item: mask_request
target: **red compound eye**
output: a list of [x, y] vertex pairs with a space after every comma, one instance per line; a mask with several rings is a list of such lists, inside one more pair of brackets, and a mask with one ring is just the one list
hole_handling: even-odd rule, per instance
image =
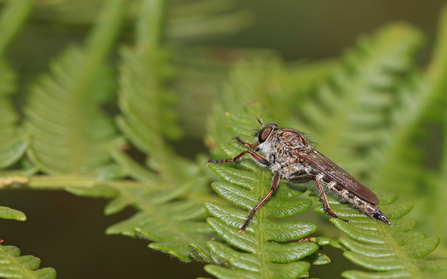
[[262, 143], [268, 138], [272, 131], [273, 130], [272, 127], [268, 126], [265, 127], [261, 130], [259, 134], [259, 138], [258, 138], [260, 143]]

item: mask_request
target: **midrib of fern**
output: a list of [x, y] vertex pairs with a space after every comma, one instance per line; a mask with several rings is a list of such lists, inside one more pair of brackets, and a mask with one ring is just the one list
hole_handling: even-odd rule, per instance
[[417, 274], [419, 272], [418, 271], [415, 267], [415, 266], [412, 262], [408, 261], [408, 257], [407, 257], [401, 252], [400, 248], [401, 246], [396, 243], [393, 239], [394, 236], [381, 226], [382, 227], [379, 227], [380, 232], [385, 236], [387, 240], [386, 239], [387, 244], [391, 246], [398, 257], [404, 264], [407, 270], [413, 273], [413, 274]]
[[[260, 260], [263, 264], [264, 267], [269, 261], [266, 258], [265, 254], [261, 252], [266, 250], [264, 246], [266, 242], [264, 234], [262, 230], [261, 231], [263, 221], [266, 217], [263, 210], [258, 210], [257, 214], [258, 224], [255, 229], [260, 232], [256, 235], [258, 244], [259, 242], [259, 250], [257, 254], [256, 255], [261, 258]], [[258, 172], [259, 185], [264, 185], [268, 184], [268, 180], [265, 174], [265, 172], [260, 171], [256, 171]], [[255, 191], [257, 192], [257, 196], [265, 196], [270, 189], [269, 188], [266, 192], [266, 189], [262, 187], [257, 187]], [[265, 278], [269, 278], [267, 275]]]
[[[108, 7], [105, 8], [110, 15], [105, 15], [99, 18], [98, 22], [95, 26], [86, 42], [85, 48], [85, 57], [84, 61], [78, 61], [81, 65], [79, 72], [79, 76], [75, 82], [77, 82], [71, 93], [72, 101], [68, 107], [74, 111], [69, 111], [70, 115], [77, 115], [87, 118], [80, 121], [87, 123], [89, 115], [78, 114], [86, 104], [92, 102], [91, 93], [87, 90], [94, 81], [94, 78], [100, 66], [104, 61], [111, 49], [120, 29], [125, 9], [124, 0], [114, 0], [107, 3]], [[77, 141], [84, 139], [83, 131], [74, 128], [79, 124], [79, 119], [73, 118], [69, 118], [69, 125], [72, 136], [69, 137], [71, 144], [75, 149], [72, 149], [69, 157], [71, 161], [74, 171], [85, 165], [80, 155], [85, 153], [76, 149], [85, 144], [83, 142], [80, 146]]]

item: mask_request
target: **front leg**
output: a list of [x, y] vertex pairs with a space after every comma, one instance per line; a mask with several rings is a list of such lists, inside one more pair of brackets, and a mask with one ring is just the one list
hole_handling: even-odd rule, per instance
[[266, 201], [273, 193], [277, 188], [279, 184], [280, 180], [280, 176], [279, 171], [275, 171], [273, 177], [272, 176], [271, 188], [270, 190], [252, 210], [242, 227], [240, 228], [239, 232], [244, 233], [246, 228], [252, 219], [254, 215], [257, 211]]
[[248, 143], [243, 141], [241, 138], [237, 137], [233, 139], [233, 141], [237, 141], [246, 147], [250, 148], [254, 148], [258, 146], [259, 144], [260, 143], [250, 144]]
[[260, 163], [265, 166], [269, 166], [270, 164], [270, 162], [265, 158], [254, 151], [252, 150], [246, 150], [244, 151], [235, 157], [233, 158], [221, 160], [217, 160], [211, 159], [205, 164], [208, 165], [211, 163], [222, 163], [235, 162], [241, 159], [241, 157], [247, 153], [249, 153], [254, 159]]

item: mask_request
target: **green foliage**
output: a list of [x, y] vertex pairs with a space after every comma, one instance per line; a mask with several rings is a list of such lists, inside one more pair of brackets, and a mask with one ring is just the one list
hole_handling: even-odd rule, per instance
[[0, 217], [4, 219], [12, 219], [16, 220], [25, 221], [26, 219], [26, 218], [25, 214], [20, 211], [12, 209], [8, 207], [1, 206], [0, 209]]
[[[218, 278], [289, 278], [308, 277], [317, 266], [331, 262], [318, 246], [329, 245], [342, 250], [346, 258], [369, 271], [346, 271], [341, 275], [347, 278], [443, 278], [447, 276], [446, 259], [433, 260], [428, 257], [437, 247], [441, 239], [415, 231], [416, 221], [402, 218], [408, 214], [423, 220], [420, 229], [446, 238], [445, 207], [446, 151], [441, 169], [429, 182], [414, 139], [420, 122], [429, 120], [446, 125], [446, 120], [427, 110], [445, 109], [445, 79], [447, 64], [445, 55], [447, 16], [443, 16], [438, 44], [428, 71], [420, 70], [414, 63], [415, 54], [422, 42], [422, 34], [411, 26], [401, 23], [382, 28], [372, 36], [362, 37], [354, 48], [347, 51], [340, 59], [315, 63], [287, 64], [270, 51], [246, 51], [236, 65], [216, 65], [202, 48], [187, 48], [181, 45], [198, 37], [236, 32], [251, 20], [246, 11], [233, 11], [230, 1], [104, 1], [100, 15], [86, 14], [76, 22], [95, 23], [84, 45], [68, 47], [49, 64], [49, 73], [43, 74], [33, 83], [27, 96], [22, 126], [9, 96], [16, 90], [15, 74], [6, 63], [3, 53], [30, 11], [33, 2], [10, 0], [3, 12], [0, 24], [0, 129], [0, 187], [16, 187], [40, 189], [63, 189], [77, 195], [110, 198], [104, 214], [114, 214], [131, 205], [138, 211], [134, 216], [109, 227], [105, 233], [138, 237], [150, 241], [149, 247], [169, 254], [183, 261], [201, 261], [207, 263], [205, 270]], [[180, 156], [172, 143], [186, 136], [201, 135], [202, 128], [186, 129], [183, 117], [189, 113], [201, 115], [194, 126], [206, 126], [205, 143], [215, 158], [234, 157], [246, 148], [231, 139], [238, 136], [250, 142], [258, 125], [256, 118], [305, 131], [323, 153], [373, 188], [380, 200], [380, 208], [394, 225], [390, 226], [368, 217], [345, 203], [329, 198], [330, 207], [341, 217], [349, 220], [351, 224], [331, 219], [337, 231], [327, 219], [308, 210], [316, 200], [315, 211], [325, 214], [314, 193], [304, 195], [311, 183], [300, 185], [281, 182], [278, 190], [258, 211], [244, 234], [238, 232], [249, 212], [270, 189], [272, 173], [246, 158], [237, 164], [203, 166], [209, 155], [203, 155], [194, 160]], [[19, 257], [18, 248], [1, 246], [0, 276], [8, 278], [55, 278], [55, 271], [50, 268], [33, 271], [40, 263], [35, 257]], [[106, 60], [113, 50], [125, 16], [134, 23], [134, 43], [119, 48], [117, 68]], [[23, 212], [0, 206], [0, 218], [26, 220]], [[219, 96], [211, 106], [213, 95], [203, 98], [192, 98], [195, 90], [219, 92]], [[426, 184], [430, 192], [427, 198], [418, 200], [417, 190]], [[45, 7], [63, 20], [64, 11], [55, 7]], [[102, 106], [112, 106], [117, 91], [114, 118]], [[206, 121], [200, 112], [204, 106], [210, 113]], [[386, 191], [399, 193], [402, 202], [396, 203], [397, 196]], [[445, 246], [435, 255], [445, 257]], [[186, 148], [177, 143], [177, 150]], [[79, 5], [68, 0], [67, 5]], [[67, 16], [66, 22], [75, 22]]]
[[0, 109], [0, 128], [2, 132], [0, 135], [0, 168], [4, 169], [12, 165], [18, 161], [26, 150], [28, 145], [28, 141], [21, 129], [17, 127], [18, 115], [14, 109], [9, 97], [16, 89], [16, 74], [10, 68], [5, 60], [5, 50], [13, 38], [20, 28], [31, 9], [32, 5], [32, 1], [10, 1], [5, 7], [0, 20]]
[[20, 256], [20, 251], [17, 247], [11, 246], [6, 246], [0, 245], [0, 277], [5, 278], [35, 279], [47, 279], [56, 278], [56, 271], [52, 268], [46, 268], [38, 269], [40, 264], [40, 259], [33, 256]]
[[213, 236], [212, 231], [203, 221], [205, 214], [203, 202], [207, 197], [206, 180], [200, 177], [200, 172], [193, 162], [175, 155], [171, 148], [166, 143], [166, 139], [177, 139], [181, 133], [171, 108], [173, 97], [165, 89], [165, 85], [169, 78], [169, 66], [167, 58], [158, 48], [159, 40], [151, 31], [157, 29], [158, 22], [153, 20], [163, 14], [162, 1], [155, 2], [145, 1], [142, 5], [139, 18], [137, 22], [136, 46], [122, 50], [123, 62], [120, 69], [120, 82], [119, 105], [123, 115], [117, 117], [117, 123], [126, 138], [140, 150], [150, 155], [146, 161], [146, 166], [142, 166], [126, 155], [116, 150], [111, 150], [115, 160], [127, 170], [127, 175], [148, 185], [130, 193], [128, 188], [119, 189], [120, 193], [106, 208], [106, 213], [114, 213], [128, 205], [135, 205], [141, 211], [130, 219], [110, 227], [106, 232], [112, 234], [122, 234], [142, 237], [155, 242], [148, 246], [154, 249], [160, 250], [175, 256], [184, 261], [197, 260], [213, 261], [205, 243]]
[[111, 163], [106, 148], [107, 144], [116, 138], [116, 132], [110, 118], [97, 109], [97, 104], [109, 94], [111, 87], [107, 86], [112, 78], [109, 70], [104, 67], [104, 60], [119, 30], [119, 24], [123, 15], [123, 6], [122, 1], [110, 1], [109, 10], [111, 14], [99, 19], [97, 27], [89, 38], [88, 43], [82, 51], [72, 47], [62, 54], [59, 59], [52, 64], [51, 74], [43, 76], [32, 89], [26, 109], [26, 120], [25, 127], [33, 137], [31, 147], [28, 152], [32, 162], [41, 170], [52, 175], [70, 174], [77, 176], [83, 176], [103, 178], [113, 178], [121, 176], [120, 171], [115, 164]]
[[[331, 147], [326, 152], [337, 158], [337, 152], [342, 153], [346, 161], [361, 162], [360, 155], [365, 157], [365, 164], [356, 164], [354, 171], [368, 175], [367, 168], [376, 170], [379, 182], [390, 175], [388, 159], [394, 161], [399, 149], [415, 124], [419, 121], [431, 92], [417, 93], [424, 89], [424, 77], [412, 72], [411, 59], [416, 48], [420, 43], [420, 34], [406, 25], [395, 25], [384, 29], [374, 37], [362, 39], [357, 48], [348, 52], [339, 68], [335, 69], [327, 84], [319, 85], [315, 95], [308, 95], [302, 110], [300, 127], [308, 127], [313, 134], [324, 136], [327, 141], [318, 144]], [[447, 267], [445, 260], [427, 260], [422, 258], [431, 253], [439, 244], [439, 237], [426, 238], [425, 234], [412, 231], [416, 225], [416, 221], [400, 219], [410, 212], [414, 205], [407, 203], [394, 204], [398, 196], [376, 190], [380, 200], [380, 208], [394, 225], [390, 227], [371, 218], [343, 203], [330, 199], [331, 208], [341, 217], [349, 220], [352, 225], [336, 219], [331, 222], [352, 239], [340, 238], [340, 244], [347, 250], [344, 254], [350, 260], [364, 267], [381, 273], [350, 271], [342, 273], [346, 278], [388, 278], [393, 275], [402, 278], [444, 278]], [[275, 79], [275, 72], [280, 71], [276, 62], [255, 62], [250, 65], [243, 65], [235, 70], [228, 83], [222, 99], [216, 106], [208, 124], [208, 143], [218, 157], [234, 157], [243, 150], [237, 143], [228, 145], [222, 144], [237, 136], [249, 141], [253, 133], [250, 129], [257, 126], [254, 119], [262, 113], [270, 119], [282, 119], [272, 98], [275, 87], [271, 84], [280, 84], [281, 80]], [[213, 183], [213, 190], [233, 204], [250, 209], [265, 195], [269, 185], [268, 179], [261, 176], [248, 175], [249, 171], [211, 165], [212, 169], [225, 180], [232, 183]], [[208, 204], [207, 209], [220, 220], [219, 226], [211, 218], [209, 224], [226, 242], [237, 248], [257, 254], [244, 240], [249, 243], [251, 238], [238, 235], [236, 231], [242, 224], [247, 215], [234, 209], [219, 212]], [[235, 253], [228, 248], [224, 250], [212, 247], [212, 251], [229, 260], [230, 265], [238, 270], [227, 271], [219, 267], [207, 267], [207, 271], [219, 278], [245, 277], [248, 270], [255, 270], [259, 273], [250, 278], [268, 278], [271, 271], [255, 269], [255, 265], [244, 264], [244, 257], [229, 256]], [[251, 225], [254, 234], [264, 235], [270, 232], [269, 227], [259, 225], [270, 221], [265, 217], [291, 217], [280, 214], [274, 215], [271, 208], [276, 208], [278, 200], [271, 198], [257, 213]], [[281, 200], [281, 208], [290, 213], [299, 206], [287, 206], [287, 202]], [[258, 167], [244, 159], [240, 164], [247, 168], [259, 171]], [[277, 222], [275, 232], [288, 230]], [[260, 184], [249, 187], [249, 177]], [[277, 269], [277, 273], [289, 274], [285, 265], [283, 270]], [[246, 189], [261, 191], [257, 196]], [[260, 236], [254, 239], [278, 240]], [[223, 230], [222, 220], [230, 227]], [[227, 154], [218, 153], [217, 145]], [[315, 210], [324, 213], [320, 205]], [[269, 259], [280, 262], [279, 258]], [[264, 247], [260, 241], [258, 247]]]

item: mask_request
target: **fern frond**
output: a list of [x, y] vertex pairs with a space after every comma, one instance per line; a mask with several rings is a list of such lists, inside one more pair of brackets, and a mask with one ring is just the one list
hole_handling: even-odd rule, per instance
[[56, 278], [56, 271], [52, 268], [46, 268], [38, 269], [40, 264], [40, 259], [33, 256], [20, 256], [20, 251], [17, 247], [0, 245], [0, 278], [12, 278], [35, 279], [47, 279]]
[[9, 67], [4, 59], [4, 53], [7, 47], [24, 22], [31, 9], [33, 2], [27, 0], [23, 1], [8, 1], [2, 12], [0, 20], [0, 109], [0, 130], [2, 131], [0, 135], [0, 169], [6, 168], [17, 162], [23, 155], [28, 145], [28, 141], [22, 131], [16, 126], [18, 121], [18, 116], [11, 102], [8, 97], [16, 88], [15, 79], [15, 73]]
[[133, 237], [140, 237], [153, 241], [149, 247], [172, 255], [184, 261], [196, 260], [210, 262], [214, 260], [206, 244], [215, 235], [206, 223], [202, 221], [206, 215], [203, 203], [206, 197], [191, 188], [205, 187], [206, 181], [197, 181], [189, 182], [175, 189], [165, 189], [164, 185], [157, 185], [138, 182], [121, 180], [115, 181], [86, 178], [58, 177], [43, 177], [33, 177], [28, 184], [31, 188], [60, 188], [61, 184], [71, 193], [84, 196], [105, 197], [113, 198], [105, 209], [105, 214], [111, 214], [121, 211], [127, 206], [132, 205], [140, 211], [132, 217], [109, 227], [105, 233], [110, 234], [121, 234]]
[[[235, 248], [213, 241], [208, 244], [212, 252], [235, 269], [231, 270], [223, 267], [215, 266], [207, 266], [205, 270], [219, 278], [296, 278], [305, 274], [310, 267], [309, 263], [301, 260], [317, 251], [318, 245], [311, 243], [301, 243], [293, 242], [286, 244], [281, 242], [296, 241], [316, 231], [316, 226], [308, 222], [288, 221], [270, 221], [266, 217], [287, 218], [303, 213], [312, 205], [308, 199], [295, 199], [305, 191], [304, 187], [294, 187], [286, 184], [282, 184], [269, 200], [258, 211], [243, 235], [237, 231], [244, 223], [248, 215], [248, 211], [224, 205], [209, 202], [204, 205], [213, 217], [208, 219], [208, 223], [218, 235]], [[268, 170], [262, 170], [253, 165], [249, 170], [243, 170], [233, 167], [214, 164], [209, 167], [227, 182], [214, 182], [211, 187], [222, 197], [233, 204], [251, 210], [265, 195], [270, 190], [271, 174]], [[238, 148], [231, 146], [227, 150], [229, 156], [239, 153]]]
[[[415, 220], [392, 220], [393, 226], [391, 227], [381, 223], [372, 224], [371, 222], [366, 223], [359, 222], [352, 226], [338, 220], [332, 221], [337, 227], [353, 239], [342, 238], [338, 241], [351, 251], [344, 252], [345, 257], [359, 265], [376, 272], [345, 271], [342, 275], [347, 278], [445, 278], [447, 271], [447, 259], [442, 259], [432, 260], [423, 258], [436, 249], [440, 240], [437, 236], [428, 238], [425, 234], [412, 231], [416, 225]], [[404, 204], [396, 205], [391, 204], [382, 206], [383, 212], [394, 219], [406, 214], [409, 210], [409, 206]]]
[[12, 165], [18, 161], [24, 154], [28, 146], [28, 140], [23, 132], [17, 126], [18, 116], [8, 96], [15, 86], [15, 76], [3, 60], [0, 60], [0, 118], [0, 127], [1, 131], [0, 138], [0, 168], [3, 169]]
[[25, 23], [27, 18], [31, 11], [35, 3], [31, 0], [23, 0], [19, 1], [9, 0], [10, 1], [5, 1], [6, 3], [2, 9], [2, 14], [0, 20], [0, 52], [2, 56], [3, 56], [6, 49], [18, 32], [23, 24]]
[[417, 194], [419, 185], [414, 184], [421, 175], [421, 167], [417, 160], [415, 159], [417, 155], [409, 143], [409, 138], [414, 128], [420, 121], [429, 103], [433, 96], [429, 88], [429, 84], [427, 79], [419, 73], [416, 72], [409, 75], [405, 83], [398, 86], [396, 96], [397, 104], [391, 109], [388, 136], [384, 137], [381, 145], [370, 153], [369, 160], [372, 166], [372, 171], [376, 175], [370, 179], [371, 184], [381, 188], [394, 192], [399, 192], [402, 198], [413, 197]]
[[395, 24], [379, 30], [374, 36], [362, 38], [354, 50], [347, 52], [342, 59], [343, 63], [340, 69], [336, 70], [332, 76], [330, 81], [319, 88], [314, 99], [310, 99], [303, 107], [302, 114], [305, 120], [303, 130], [315, 136], [318, 140], [319, 149], [327, 156], [341, 165], [349, 169], [350, 173], [367, 183], [370, 182], [376, 170], [380, 169], [382, 161], [378, 161], [374, 150], [383, 146], [393, 132], [389, 126], [390, 118], [387, 112], [396, 105], [395, 96], [397, 87], [411, 68], [414, 53], [421, 43], [421, 34], [413, 28], [404, 24]]
[[150, 165], [155, 170], [161, 170], [168, 172], [172, 167], [166, 161], [168, 154], [172, 152], [164, 143], [164, 137], [172, 138], [177, 138], [181, 135], [181, 131], [176, 124], [174, 114], [168, 109], [159, 109], [162, 108], [168, 108], [172, 103], [172, 95], [165, 91], [163, 85], [166, 79], [162, 70], [167, 61], [163, 61], [165, 56], [156, 50], [150, 49], [144, 49], [135, 50], [130, 48], [122, 51], [123, 59], [123, 65], [121, 69], [121, 86], [122, 90], [119, 96], [119, 102], [123, 115], [117, 118], [117, 122], [120, 128], [128, 139], [139, 149], [148, 154], [151, 154]]
[[[368, 127], [377, 133], [377, 138], [373, 138], [373, 142], [382, 138], [388, 140], [389, 127], [384, 124], [391, 118], [394, 127], [401, 127], [402, 133], [417, 121], [428, 97], [415, 93], [426, 85], [417, 73], [407, 73], [411, 61], [410, 56], [419, 42], [419, 34], [412, 29], [404, 26], [395, 26], [380, 33], [369, 45], [378, 47], [379, 52], [374, 54], [360, 52], [359, 57], [368, 59], [361, 61], [376, 75], [370, 75], [363, 67], [346, 68], [346, 75], [361, 71], [360, 80], [352, 79], [352, 86], [345, 75], [344, 83], [357, 89], [365, 85], [366, 94], [371, 98], [388, 94], [387, 97], [364, 103], [365, 99], [351, 104], [356, 108], [337, 111], [335, 106], [334, 115], [345, 114], [338, 117], [347, 117], [342, 130], [351, 135], [358, 127], [362, 132]], [[340, 243], [348, 250], [345, 254], [351, 260], [365, 267], [379, 271], [390, 270], [386, 273], [367, 274], [368, 278], [380, 278], [401, 272], [399, 276], [409, 274], [415, 278], [433, 276], [440, 279], [446, 272], [444, 260], [430, 261], [422, 258], [431, 253], [438, 246], [439, 238], [427, 238], [424, 234], [410, 231], [417, 225], [414, 221], [400, 219], [411, 211], [413, 205], [408, 203], [394, 204], [398, 196], [376, 191], [379, 197], [381, 211], [394, 223], [392, 227], [378, 222], [346, 204], [329, 198], [330, 206], [340, 217], [350, 220], [352, 225], [333, 218], [332, 222], [352, 239], [341, 239]], [[259, 111], [274, 119], [281, 114], [271, 109], [273, 104], [266, 102], [269, 90], [262, 86], [271, 81], [271, 77], [262, 80], [258, 78], [256, 68], [251, 71], [241, 71], [242, 66], [234, 72], [226, 89], [221, 104], [216, 106], [212, 116], [209, 120], [207, 142], [217, 156], [234, 157], [244, 149], [236, 144], [219, 146], [227, 155], [222, 155], [216, 152], [218, 143], [228, 142], [237, 135], [247, 139], [252, 133], [249, 127], [257, 127], [254, 118]], [[251, 199], [247, 199], [251, 190], [239, 190], [238, 187], [247, 187], [247, 170], [220, 167], [215, 172], [230, 183], [214, 183], [213, 187], [220, 195], [236, 205], [251, 208], [265, 193]], [[210, 218], [210, 224], [223, 239], [240, 249], [251, 252], [249, 244], [242, 242], [238, 236], [232, 232], [242, 224], [246, 216], [236, 209], [230, 208], [214, 212], [208, 208], [211, 214], [222, 220], [215, 224]], [[310, 115], [308, 121], [321, 131], [329, 141], [333, 138], [324, 131], [336, 128], [326, 126], [323, 120], [328, 118], [333, 102], [341, 106], [342, 90], [337, 86], [341, 86], [343, 75], [339, 75], [338, 83], [335, 91], [320, 91], [320, 98], [328, 103], [321, 103], [306, 102], [318, 111]], [[340, 148], [348, 153], [348, 159], [352, 159], [347, 143], [370, 149], [366, 154], [367, 158], [384, 164], [377, 155], [383, 150], [376, 151], [371, 147], [368, 136], [329, 144], [333, 149]], [[376, 250], [384, 251], [397, 258], [398, 263], [394, 266], [389, 262], [364, 257], [373, 257]], [[227, 252], [220, 252], [223, 259], [229, 259], [232, 266], [237, 268], [236, 257]], [[243, 160], [240, 164], [249, 169], [260, 171], [250, 160]], [[212, 269], [213, 274], [224, 278], [226, 270], [219, 267]], [[402, 73], [406, 73], [411, 80], [405, 84], [401, 79]], [[391, 139], [384, 148], [390, 150], [395, 147]], [[319, 119], [312, 118], [317, 112], [324, 114]], [[243, 96], [240, 90], [244, 89], [244, 85], [250, 85]], [[357, 109], [362, 106], [367, 111], [360, 117], [361, 111]], [[408, 114], [408, 118], [397, 117], [398, 113]], [[256, 185], [268, 189], [268, 178], [263, 185]], [[369, 244], [361, 249], [358, 242]], [[212, 253], [219, 254], [218, 248], [212, 248]], [[255, 181], [262, 181], [263, 177], [258, 175]], [[336, 126], [335, 120], [329, 119], [329, 123]], [[395, 39], [394, 43], [388, 43], [389, 37]], [[325, 213], [320, 205], [316, 210]], [[349, 271], [346, 276], [359, 273]], [[255, 227], [254, 234], [262, 229]], [[378, 71], [381, 78], [376, 81]], [[370, 164], [366, 164], [358, 169], [365, 168]], [[369, 80], [368, 86], [362, 83]], [[410, 89], [410, 93], [404, 90], [402, 88]], [[393, 98], [397, 98], [398, 107]], [[269, 206], [269, 200], [263, 207]], [[412, 268], [413, 262], [418, 268]], [[349, 63], [356, 63], [354, 58]], [[252, 102], [250, 107], [250, 99], [258, 102]], [[359, 96], [349, 96], [354, 99]], [[351, 120], [352, 115], [358, 115]], [[213, 170], [218, 165], [212, 165]], [[392, 55], [394, 60], [389, 61]], [[379, 257], [385, 255], [378, 253]], [[366, 127], [361, 127], [360, 122]], [[399, 133], [394, 137], [399, 138]], [[257, 218], [266, 217], [261, 215]]]
[[[435, 118], [442, 126], [443, 131], [442, 160], [437, 173], [429, 176], [426, 190], [423, 199], [424, 210], [421, 210], [419, 215], [421, 219], [419, 223], [422, 228], [439, 236], [443, 239], [447, 239], [447, 222], [444, 221], [447, 208], [446, 200], [447, 198], [447, 190], [445, 186], [445, 182], [447, 178], [447, 143], [446, 139], [447, 133], [447, 115], [445, 107], [446, 102], [445, 93], [447, 89], [447, 85], [444, 78], [447, 74], [447, 57], [445, 51], [447, 47], [447, 7], [444, 6], [441, 12], [440, 21], [438, 25], [438, 36], [436, 41], [434, 53], [430, 62], [426, 75], [428, 85], [423, 89], [429, 92], [430, 97], [429, 101], [431, 106], [429, 114]], [[447, 255], [447, 244], [442, 240], [440, 247], [435, 251], [441, 256]], [[424, 91], [419, 91], [418, 94], [424, 94]]]
[[107, 144], [117, 137], [117, 133], [112, 121], [97, 106], [99, 101], [103, 99], [105, 95], [110, 93], [110, 83], [112, 79], [110, 71], [102, 64], [117, 34], [124, 10], [123, 1], [116, 0], [108, 2], [107, 11], [99, 21], [83, 50], [73, 47], [64, 52], [51, 66], [51, 74], [41, 77], [38, 84], [34, 85], [25, 110], [26, 118], [25, 127], [33, 137], [32, 145], [28, 151], [32, 161], [45, 173], [58, 175], [63, 174], [107, 178], [123, 176], [117, 165], [112, 163], [106, 149]]
[[169, 41], [182, 41], [206, 37], [213, 35], [219, 35], [237, 32], [251, 24], [253, 20], [253, 14], [246, 10], [240, 10], [232, 11], [236, 5], [236, 1], [227, 1], [221, 0], [217, 1], [203, 0], [186, 2], [184, 1], [172, 1], [168, 7], [166, 27], [166, 36]]
[[[23, 1], [8, 1], [2, 11], [0, 22], [0, 120], [0, 169], [5, 169], [16, 163], [24, 154], [29, 144], [28, 139], [23, 130], [17, 126], [18, 116], [12, 103], [9, 96], [16, 88], [16, 77], [14, 72], [8, 65], [5, 60], [5, 50], [12, 40], [26, 19], [33, 5], [32, 1], [25, 0]], [[2, 170], [0, 173], [0, 189], [15, 182], [25, 182], [28, 180], [17, 177], [27, 173], [27, 171], [17, 170]], [[27, 220], [25, 214], [17, 210], [1, 206], [0, 209], [0, 218], [23, 221]]]
[[[174, 191], [161, 189], [144, 193], [144, 188], [140, 189], [139, 193], [127, 187], [119, 189], [121, 194], [106, 207], [106, 213], [110, 214], [122, 209], [124, 205], [131, 204], [137, 207], [141, 211], [129, 219], [121, 222], [112, 226], [107, 229], [107, 234], [121, 234], [136, 237], [136, 236], [148, 239], [155, 242], [148, 244], [150, 248], [162, 251], [170, 254], [184, 261], [191, 261], [192, 259], [212, 261], [210, 254], [206, 246], [206, 242], [213, 237], [213, 232], [204, 222], [199, 220], [204, 218], [205, 214], [202, 203], [192, 199], [181, 198], [186, 192], [191, 190], [192, 183], [187, 183]], [[190, 250], [197, 250], [196, 254]]]
[[153, 241], [149, 247], [172, 255], [184, 261], [200, 260], [212, 263], [213, 259], [206, 244], [215, 235], [203, 220], [207, 215], [202, 203], [208, 198], [207, 181], [201, 178], [197, 167], [191, 162], [174, 154], [166, 139], [177, 139], [182, 132], [178, 126], [172, 110], [173, 95], [164, 89], [169, 78], [168, 72], [169, 66], [167, 56], [159, 50], [160, 37], [159, 30], [163, 17], [164, 1], [146, 1], [142, 1], [137, 26], [136, 47], [123, 49], [122, 53], [123, 61], [120, 70], [120, 81], [119, 104], [122, 114], [117, 117], [117, 122], [125, 137], [139, 149], [150, 156], [146, 166], [142, 166], [124, 153], [112, 147], [109, 152], [130, 177], [140, 181], [141, 188], [123, 187], [114, 187], [118, 194], [105, 209], [106, 214], [114, 213], [129, 205], [134, 206], [140, 211], [129, 219], [109, 227], [107, 233], [141, 237]]
[[[338, 219], [330, 219], [334, 224], [350, 238], [341, 237], [339, 241], [345, 251], [344, 256], [353, 262], [363, 267], [377, 272], [351, 271], [346, 271], [341, 274], [347, 278], [443, 278], [447, 272], [447, 259], [431, 260], [424, 258], [436, 249], [440, 241], [439, 237], [428, 237], [423, 233], [413, 231], [417, 224], [416, 220], [401, 219], [413, 209], [413, 203], [395, 203], [397, 195], [382, 191], [376, 191], [380, 204], [381, 211], [391, 220], [392, 226], [371, 218], [346, 204], [329, 198], [330, 207], [339, 217], [349, 220], [351, 224]], [[326, 214], [321, 206], [314, 209], [321, 213]]]
[[[314, 243], [300, 243], [294, 242], [316, 231], [316, 225], [301, 221], [270, 221], [267, 217], [288, 218], [304, 212], [312, 205], [309, 199], [296, 199], [307, 189], [299, 186], [282, 183], [272, 196], [257, 212], [243, 235], [237, 231], [244, 223], [250, 210], [270, 191], [272, 174], [269, 170], [262, 169], [248, 158], [235, 165], [210, 164], [209, 167], [226, 182], [213, 182], [212, 187], [219, 195], [231, 203], [247, 210], [209, 202], [204, 205], [213, 217], [208, 219], [208, 223], [228, 245], [212, 241], [208, 244], [212, 252], [234, 269], [230, 269], [219, 266], [205, 266], [206, 271], [219, 278], [295, 278], [306, 275], [310, 266], [306, 257], [316, 252], [318, 246]], [[268, 98], [269, 71], [273, 69], [267, 67], [268, 63], [255, 61], [236, 68], [231, 74], [221, 101], [217, 104], [208, 120], [208, 130], [207, 143], [218, 156], [234, 157], [246, 148], [237, 143], [229, 143], [236, 135], [250, 140], [254, 133], [253, 129], [259, 126], [255, 118], [273, 112], [268, 110], [263, 106]], [[218, 146], [225, 155], [217, 151]], [[237, 168], [241, 164], [245, 169]]]

